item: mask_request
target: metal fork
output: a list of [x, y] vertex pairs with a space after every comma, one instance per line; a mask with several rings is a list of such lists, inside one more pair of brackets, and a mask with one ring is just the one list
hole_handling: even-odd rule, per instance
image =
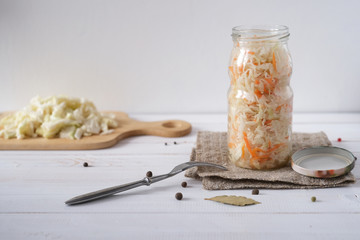
[[151, 177], [146, 177], [141, 180], [133, 182], [104, 189], [80, 195], [66, 201], [65, 204], [69, 205], [73, 205], [95, 200], [106, 197], [108, 196], [144, 185], [149, 186], [153, 183], [166, 179], [186, 170], [193, 167], [200, 166], [204, 166], [215, 167], [223, 170], [227, 170], [224, 166], [218, 165], [210, 163], [203, 162], [199, 162], [191, 161], [193, 162], [188, 162], [180, 164], [175, 167], [167, 174]]

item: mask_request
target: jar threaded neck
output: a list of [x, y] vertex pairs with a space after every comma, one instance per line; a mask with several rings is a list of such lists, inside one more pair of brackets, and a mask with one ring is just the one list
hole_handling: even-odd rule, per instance
[[289, 28], [287, 26], [281, 25], [255, 25], [251, 26], [241, 25], [233, 28], [232, 29], [232, 36], [234, 40], [241, 41], [252, 41], [275, 40], [287, 40], [290, 34], [289, 32]]

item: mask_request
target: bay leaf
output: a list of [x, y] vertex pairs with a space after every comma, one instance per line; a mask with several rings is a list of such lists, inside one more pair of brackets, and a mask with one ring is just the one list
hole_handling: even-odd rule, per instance
[[260, 204], [260, 202], [258, 202], [252, 199], [241, 196], [236, 196], [232, 195], [228, 196], [229, 195], [225, 195], [221, 196], [218, 196], [210, 198], [205, 198], [205, 200], [209, 200], [231, 205], [242, 206], [258, 204]]

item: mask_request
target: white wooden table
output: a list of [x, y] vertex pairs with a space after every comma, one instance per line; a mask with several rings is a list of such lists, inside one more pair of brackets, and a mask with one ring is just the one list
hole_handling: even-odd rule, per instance
[[[186, 178], [181, 174], [148, 187], [144, 186], [109, 198], [77, 206], [65, 206], [64, 201], [74, 196], [91, 191], [140, 179], [150, 170], [156, 175], [168, 172], [177, 164], [188, 161], [191, 150], [195, 144], [197, 131], [205, 130], [214, 131], [226, 131], [226, 114], [211, 114], [205, 115], [187, 114], [129, 115], [134, 118], [147, 121], [178, 118], [189, 121], [193, 126], [193, 131], [189, 136], [173, 139], [148, 136], [134, 137], [121, 141], [111, 149], [84, 151], [0, 151], [0, 239], [140, 239], [328, 239], [360, 239], [360, 182], [341, 188], [306, 190], [269, 190], [261, 189], [258, 196], [251, 195], [251, 190], [211, 191], [203, 190], [200, 181]], [[360, 155], [360, 114], [294, 114], [293, 131], [310, 132], [325, 131], [334, 145], [351, 150], [359, 159]], [[259, 205], [240, 207], [226, 205], [204, 200], [206, 198], [224, 194], [241, 195], [260, 201]], [[358, 181], [360, 176], [359, 162], [353, 171]], [[181, 201], [176, 200], [174, 194], [181, 191], [185, 198]], [[182, 181], [188, 181], [188, 187], [183, 189], [180, 185]], [[316, 196], [318, 200], [314, 203], [310, 201], [311, 196]], [[83, 167], [83, 162], [88, 162], [91, 167]], [[338, 137], [342, 137], [342, 142], [337, 142]]]

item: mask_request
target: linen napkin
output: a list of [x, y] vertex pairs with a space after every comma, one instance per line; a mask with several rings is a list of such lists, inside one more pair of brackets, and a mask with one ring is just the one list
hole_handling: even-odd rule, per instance
[[[228, 157], [227, 136], [227, 132], [203, 132], [199, 131], [197, 137], [197, 142], [196, 147], [192, 152], [190, 161], [196, 161], [213, 163], [225, 166], [229, 171], [224, 171], [209, 167], [197, 167], [187, 170], [185, 176], [202, 180], [203, 188], [210, 190], [219, 190], [234, 189], [253, 188], [276, 189], [303, 189], [320, 188], [339, 187], [355, 182], [355, 178], [352, 173], [346, 175], [333, 178], [322, 179], [304, 176], [299, 174], [293, 170], [290, 165], [279, 169], [266, 171], [245, 169], [234, 166]], [[316, 133], [293, 133], [292, 142], [293, 152], [305, 147], [318, 146], [328, 146], [332, 144], [324, 132], [318, 132]]]

